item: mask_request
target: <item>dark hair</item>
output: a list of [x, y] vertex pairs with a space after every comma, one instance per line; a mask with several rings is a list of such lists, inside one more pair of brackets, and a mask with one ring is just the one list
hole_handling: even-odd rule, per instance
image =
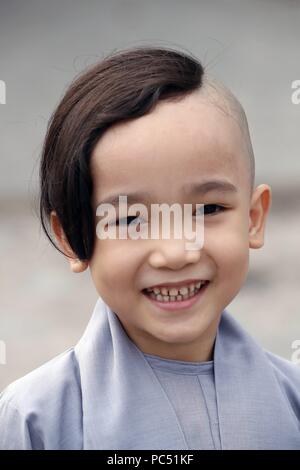
[[91, 202], [93, 187], [90, 169], [90, 159], [93, 149], [102, 135], [110, 126], [121, 121], [140, 117], [150, 112], [159, 100], [170, 98], [182, 97], [201, 87], [204, 70], [200, 62], [188, 54], [175, 50], [158, 47], [137, 47], [112, 53], [98, 63], [87, 69], [71, 83], [49, 122], [41, 157], [39, 177], [40, 178], [39, 213], [43, 230], [52, 244], [64, 254], [53, 240], [49, 229], [51, 211], [55, 211], [71, 248], [80, 260], [89, 260], [92, 255], [95, 239], [95, 216], [92, 209]]

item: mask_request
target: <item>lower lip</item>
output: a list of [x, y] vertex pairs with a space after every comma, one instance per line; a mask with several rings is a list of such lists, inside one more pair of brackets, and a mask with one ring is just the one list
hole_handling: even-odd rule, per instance
[[196, 295], [188, 299], [180, 301], [174, 301], [164, 302], [156, 300], [145, 294], [144, 295], [156, 306], [164, 310], [170, 311], [174, 311], [186, 309], [190, 308], [192, 306], [201, 299], [207, 288], [210, 283], [210, 282], [207, 284], [198, 291]]

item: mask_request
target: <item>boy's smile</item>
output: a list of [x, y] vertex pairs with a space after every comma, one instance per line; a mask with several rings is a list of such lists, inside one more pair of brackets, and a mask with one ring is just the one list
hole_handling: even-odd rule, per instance
[[[215, 335], [222, 312], [239, 292], [247, 277], [249, 261], [249, 247], [258, 248], [263, 245], [264, 228], [271, 197], [268, 185], [260, 185], [252, 193], [249, 173], [248, 142], [241, 131], [240, 122], [208, 100], [205, 90], [201, 89], [177, 101], [161, 101], [151, 113], [136, 119], [117, 124], [106, 131], [94, 149], [91, 160], [91, 168], [94, 186], [93, 199], [93, 208], [112, 195], [128, 195], [134, 192], [147, 192], [152, 195], [151, 199], [137, 200], [150, 208], [151, 203], [204, 204], [207, 209], [204, 218], [204, 247], [199, 251], [186, 251], [184, 239], [138, 239], [96, 240], [92, 258], [87, 262], [73, 260], [70, 265], [74, 271], [80, 271], [89, 266], [96, 289], [102, 298], [117, 315], [128, 335], [143, 352], [171, 359], [179, 359], [187, 361], [205, 361], [212, 358]], [[189, 280], [210, 281], [204, 290], [190, 300], [186, 297], [192, 294], [194, 290], [177, 294], [173, 291], [152, 291], [153, 295], [183, 295], [178, 299], [170, 298], [169, 305], [177, 303], [176, 309], [167, 310], [160, 305], [161, 297], [152, 298], [145, 295], [145, 290], [158, 284], [165, 285]], [[216, 181], [231, 185], [232, 189], [217, 188]], [[190, 192], [192, 186], [203, 184], [202, 192]], [[177, 307], [182, 299], [182, 309]]]

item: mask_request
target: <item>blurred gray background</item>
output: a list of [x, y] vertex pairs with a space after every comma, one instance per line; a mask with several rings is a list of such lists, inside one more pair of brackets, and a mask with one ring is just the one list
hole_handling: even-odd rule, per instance
[[0, 364], [0, 389], [77, 342], [84, 330], [98, 296], [89, 273], [73, 274], [64, 258], [52, 248], [41, 231], [36, 213], [39, 158], [48, 120], [73, 77], [86, 67], [116, 49], [146, 44], [176, 47], [190, 51], [199, 58], [211, 73], [229, 86], [244, 105], [248, 118], [256, 159], [256, 184], [265, 183], [272, 185], [273, 203], [267, 227], [265, 245], [262, 250], [250, 250], [251, 266], [247, 282], [240, 293], [227, 308], [248, 330], [262, 346], [290, 360], [293, 352], [292, 342], [300, 338], [299, 280], [300, 254], [299, 242], [300, 224], [300, 131], [300, 105], [292, 103], [292, 81], [300, 79], [300, 1], [296, 0], [151, 0], [26, 0], [0, 0], [0, 79], [6, 82], [6, 104], [0, 104], [0, 338], [0, 345], [6, 349], [6, 364]]

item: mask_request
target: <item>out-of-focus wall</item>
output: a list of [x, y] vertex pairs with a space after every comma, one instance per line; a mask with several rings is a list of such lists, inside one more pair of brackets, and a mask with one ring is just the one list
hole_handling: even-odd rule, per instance
[[42, 0], [0, 2], [0, 282], [0, 388], [75, 343], [85, 327], [97, 297], [89, 273], [74, 275], [69, 270], [67, 263], [49, 244], [40, 231], [34, 208], [37, 192], [38, 161], [48, 121], [67, 86], [77, 73], [113, 50], [138, 45], [149, 44], [183, 48], [197, 56], [211, 73], [230, 87], [245, 107], [249, 122], [256, 159], [257, 183], [266, 182], [272, 186], [274, 198], [263, 250], [252, 250], [249, 277], [243, 290], [228, 308], [265, 347], [288, 358], [292, 355], [292, 343], [300, 337], [299, 285], [300, 173], [299, 142], [300, 104], [292, 100], [293, 86], [300, 77], [299, 45], [300, 41], [300, 2], [289, 0], [188, 0], [184, 2], [177, 0], [154, 1], [138, 0], [54, 0], [50, 2]]

